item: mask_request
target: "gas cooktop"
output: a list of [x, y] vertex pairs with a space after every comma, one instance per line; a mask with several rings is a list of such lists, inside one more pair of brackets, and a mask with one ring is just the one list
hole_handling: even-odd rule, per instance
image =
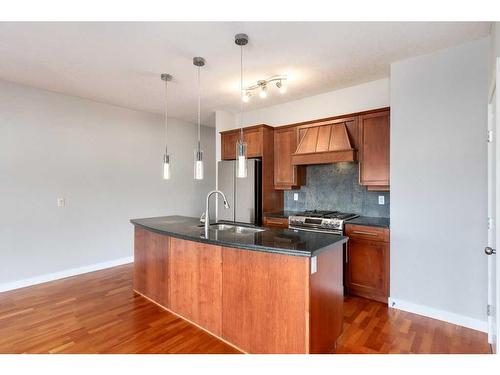
[[307, 210], [302, 212], [298, 212], [294, 215], [289, 217], [289, 228], [293, 229], [314, 231], [321, 232], [326, 232], [338, 234], [343, 234], [344, 222], [351, 219], [358, 217], [359, 215], [351, 213], [345, 213], [338, 211]]

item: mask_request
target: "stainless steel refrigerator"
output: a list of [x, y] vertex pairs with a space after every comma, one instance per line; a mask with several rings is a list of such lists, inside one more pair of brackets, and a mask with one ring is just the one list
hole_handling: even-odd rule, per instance
[[236, 163], [234, 160], [218, 162], [218, 189], [226, 195], [230, 208], [226, 210], [220, 202], [217, 206], [217, 220], [223, 220], [254, 224], [255, 225], [261, 225], [262, 221], [262, 164], [260, 159], [248, 159], [248, 170], [246, 178], [236, 178]]

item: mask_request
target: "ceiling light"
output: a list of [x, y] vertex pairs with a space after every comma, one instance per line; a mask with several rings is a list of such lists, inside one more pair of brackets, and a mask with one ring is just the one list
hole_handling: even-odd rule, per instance
[[246, 103], [248, 103], [250, 99], [251, 95], [252, 94], [248, 91], [244, 91], [246, 92], [242, 95], [242, 101]]
[[[239, 139], [236, 143], [236, 178], [247, 178], [247, 144], [244, 140], [243, 123], [243, 103], [248, 101], [250, 97], [250, 94], [248, 90], [245, 90], [245, 94], [244, 96], [243, 81], [243, 48], [248, 42], [248, 35], [242, 33], [235, 35], [235, 42], [240, 48], [240, 93], [241, 97], [240, 108], [240, 135]], [[244, 100], [246, 96], [247, 100]]]
[[260, 98], [265, 99], [267, 96], [267, 82], [265, 81], [259, 81], [258, 84], [260, 86], [259, 95]]
[[276, 85], [278, 89], [281, 94], [285, 94], [287, 90], [286, 80], [280, 80], [276, 82]]
[[168, 137], [167, 139], [168, 121], [168, 115], [167, 96], [168, 82], [172, 80], [173, 77], [169, 74], [163, 73], [160, 78], [165, 82], [165, 153], [163, 159], [163, 179], [167, 180], [171, 178], [170, 161], [170, 156], [168, 153], [167, 145]]
[[201, 124], [201, 97], [200, 72], [200, 68], [205, 65], [205, 60], [201, 57], [193, 57], [193, 65], [197, 66], [198, 94], [198, 137], [197, 146], [194, 152], [194, 180], [203, 180], [204, 176], [203, 153], [201, 146], [200, 136]]

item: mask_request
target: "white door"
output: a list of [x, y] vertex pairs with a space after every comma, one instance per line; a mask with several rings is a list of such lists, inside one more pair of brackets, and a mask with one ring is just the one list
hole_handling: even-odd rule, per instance
[[500, 163], [497, 163], [497, 158], [500, 154], [499, 148], [500, 143], [496, 141], [500, 128], [498, 125], [496, 113], [497, 104], [496, 85], [494, 84], [490, 94], [488, 106], [488, 208], [488, 247], [484, 249], [488, 259], [488, 341], [492, 346], [493, 352], [497, 351], [499, 335], [497, 333], [497, 320], [498, 293], [500, 289], [498, 286], [497, 273], [497, 263], [499, 259], [496, 255], [496, 244], [500, 242], [500, 231], [496, 231], [496, 213], [500, 211], [500, 195], [500, 184], [497, 183], [497, 176], [500, 176]]

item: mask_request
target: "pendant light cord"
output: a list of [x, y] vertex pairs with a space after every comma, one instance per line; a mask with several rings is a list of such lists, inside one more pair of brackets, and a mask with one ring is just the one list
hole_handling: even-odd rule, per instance
[[167, 147], [168, 141], [168, 99], [168, 82], [169, 81], [165, 80], [165, 155], [168, 155], [168, 145]]
[[240, 142], [243, 143], [243, 135], [244, 137], [243, 130], [243, 45], [240, 45]]
[[200, 74], [200, 66], [198, 66], [197, 79], [198, 77], [198, 152], [201, 150], [200, 139], [201, 116], [201, 93]]

